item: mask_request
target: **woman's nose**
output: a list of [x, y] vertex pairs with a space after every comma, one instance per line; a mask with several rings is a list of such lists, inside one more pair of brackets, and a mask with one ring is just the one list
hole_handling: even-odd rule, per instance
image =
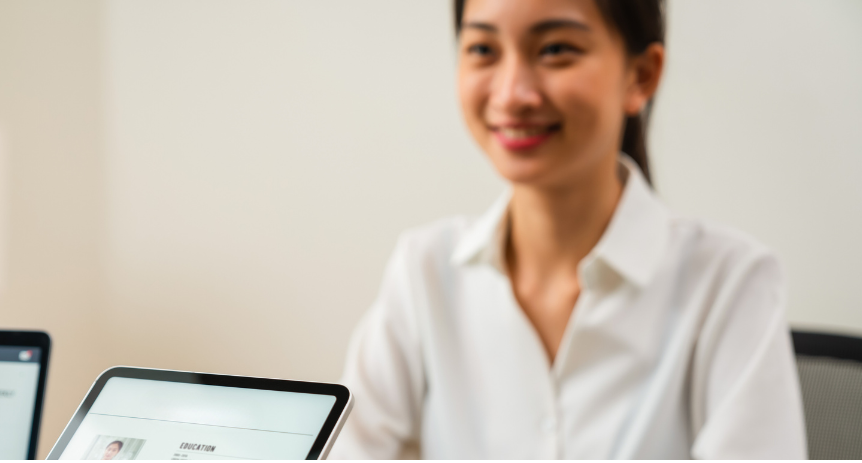
[[542, 97], [537, 84], [537, 80], [534, 72], [524, 60], [514, 58], [505, 61], [499, 67], [492, 86], [491, 105], [494, 110], [510, 115], [519, 115], [539, 108], [542, 103]]

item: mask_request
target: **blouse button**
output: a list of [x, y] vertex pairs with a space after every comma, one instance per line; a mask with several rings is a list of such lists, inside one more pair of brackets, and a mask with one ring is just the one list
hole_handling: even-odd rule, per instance
[[542, 431], [549, 434], [554, 432], [556, 427], [556, 424], [554, 419], [549, 417], [549, 418], [542, 419], [541, 426]]

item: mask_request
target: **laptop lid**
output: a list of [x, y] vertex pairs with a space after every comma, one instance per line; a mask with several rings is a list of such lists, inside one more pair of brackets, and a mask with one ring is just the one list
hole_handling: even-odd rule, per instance
[[0, 331], [0, 460], [8, 460], [35, 459], [38, 441], [51, 342], [49, 337], [45, 332], [29, 331]]

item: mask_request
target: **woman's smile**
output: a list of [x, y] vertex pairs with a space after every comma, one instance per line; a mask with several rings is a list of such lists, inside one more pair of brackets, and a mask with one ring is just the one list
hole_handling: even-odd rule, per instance
[[516, 151], [524, 151], [532, 149], [542, 144], [553, 135], [560, 130], [562, 124], [546, 124], [542, 125], [532, 124], [508, 124], [506, 125], [491, 126], [490, 128], [498, 142], [507, 150]]

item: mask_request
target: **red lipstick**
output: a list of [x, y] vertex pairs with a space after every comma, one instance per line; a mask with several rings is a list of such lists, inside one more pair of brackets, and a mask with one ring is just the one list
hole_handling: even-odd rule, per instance
[[524, 151], [532, 149], [540, 145], [553, 135], [556, 130], [557, 126], [534, 126], [514, 125], [512, 126], [498, 127], [493, 130], [494, 135], [498, 142], [505, 148], [512, 151]]

